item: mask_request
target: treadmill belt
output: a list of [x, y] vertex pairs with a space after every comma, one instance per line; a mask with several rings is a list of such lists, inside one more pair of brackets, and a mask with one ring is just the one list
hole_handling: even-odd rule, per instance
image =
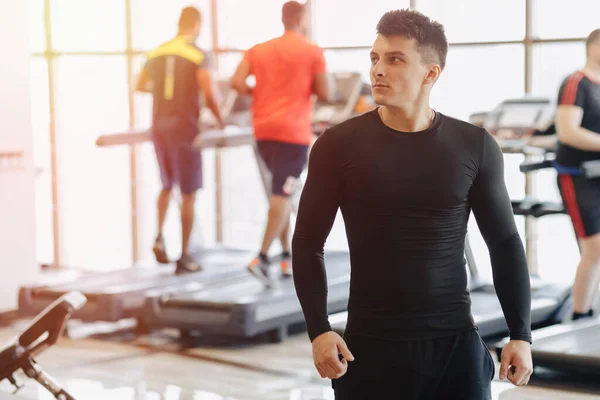
[[[269, 290], [257, 279], [248, 273], [244, 273], [238, 280], [229, 280], [201, 291], [175, 295], [162, 302], [164, 306], [169, 307], [198, 308], [210, 303], [219, 304], [243, 304], [272, 301], [279, 297], [291, 295], [296, 296], [293, 279], [284, 279], [278, 280], [278, 286]], [[326, 258], [327, 278], [329, 286], [348, 281], [349, 269], [349, 261], [347, 253], [334, 253]]]
[[[303, 322], [304, 316], [291, 278], [285, 279], [275, 278], [279, 285], [274, 288], [266, 288], [258, 279], [246, 272], [243, 276], [214, 284], [199, 291], [184, 293], [175, 293], [168, 295], [147, 297], [144, 315], [147, 325], [172, 327], [184, 330], [192, 330], [246, 337], [250, 337], [260, 333], [284, 329], [290, 325]], [[349, 270], [350, 262], [348, 252], [325, 252], [325, 264], [327, 269], [328, 291], [328, 310], [333, 313], [346, 310], [349, 292]]]
[[559, 353], [586, 357], [590, 355], [596, 355], [600, 358], [600, 326], [595, 325], [585, 328], [566, 332], [560, 335], [537, 342], [535, 346], [536, 351]]
[[133, 316], [144, 306], [146, 293], [151, 291], [155, 294], [175, 291], [180, 285], [185, 291], [203, 289], [209, 283], [230, 279], [243, 274], [247, 262], [252, 256], [250, 252], [238, 249], [216, 248], [204, 251], [196, 258], [205, 270], [196, 273], [178, 275], [174, 274], [174, 264], [166, 265], [157, 264], [142, 266], [141, 265], [121, 270], [89, 276], [83, 279], [51, 286], [21, 287], [19, 295], [19, 311], [25, 315], [35, 315], [57, 298], [70, 291], [81, 291], [88, 299], [88, 303], [73, 316], [86, 321], [115, 321]]

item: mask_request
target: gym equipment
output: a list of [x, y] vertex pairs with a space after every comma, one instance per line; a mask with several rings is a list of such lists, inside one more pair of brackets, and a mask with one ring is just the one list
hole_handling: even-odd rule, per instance
[[154, 263], [136, 265], [125, 269], [105, 273], [93, 274], [68, 282], [50, 286], [22, 286], [19, 291], [19, 313], [24, 316], [35, 315], [56, 299], [68, 292], [76, 290], [82, 292], [88, 299], [87, 305], [74, 314], [74, 318], [87, 322], [95, 322], [99, 321], [114, 322], [127, 318], [138, 318], [145, 301], [146, 292], [151, 289], [171, 290], [174, 285], [188, 290], [199, 289], [213, 282], [229, 278], [243, 272], [242, 266], [252, 254], [243, 250], [222, 247], [203, 250], [196, 258], [203, 267], [203, 271], [190, 274], [174, 275], [174, 266], [159, 265]]
[[[288, 326], [304, 323], [304, 316], [291, 278], [280, 280], [278, 287], [266, 289], [262, 283], [248, 273], [236, 280], [232, 280], [208, 287], [204, 290], [184, 293], [176, 292], [163, 295], [151, 295], [147, 297], [144, 315], [146, 324], [150, 327], [176, 327], [186, 336], [190, 331], [199, 331], [203, 333], [214, 333], [237, 337], [253, 337], [266, 332], [269, 342], [280, 342], [286, 337]], [[328, 279], [328, 311], [339, 312], [347, 308], [349, 289], [349, 254], [344, 251], [325, 251]]]
[[[181, 293], [173, 292], [166, 294], [148, 295], [145, 308], [145, 324], [150, 327], [174, 327], [179, 329], [185, 334], [190, 331], [199, 331], [207, 333], [216, 333], [240, 337], [252, 337], [266, 332], [271, 342], [279, 342], [285, 338], [288, 326], [303, 323], [304, 317], [291, 279], [283, 281], [279, 288], [267, 289], [253, 277], [248, 274], [241, 279], [210, 287], [201, 291]], [[351, 116], [361, 90], [362, 84], [358, 73], [333, 74], [336, 88], [333, 103], [324, 105], [327, 109], [323, 111], [317, 106], [315, 113], [315, 121], [331, 118], [338, 122]], [[325, 256], [328, 272], [328, 311], [337, 312], [346, 309], [349, 292], [349, 254], [345, 252], [336, 252], [326, 251]], [[257, 156], [257, 160], [267, 196], [270, 192], [268, 173]]]
[[86, 298], [80, 292], [70, 292], [60, 297], [43, 310], [14, 341], [0, 352], [0, 381], [7, 380], [18, 390], [23, 387], [16, 382], [14, 375], [18, 370], [22, 370], [26, 376], [36, 380], [56, 398], [63, 400], [75, 400], [72, 396], [59, 386], [39, 365], [34, 358], [56, 343], [58, 339], [62, 334], [68, 319], [86, 303]]
[[[547, 327], [532, 332], [532, 354], [534, 367], [544, 367], [559, 371], [600, 375], [600, 318], [586, 318], [575, 321], [568, 321], [561, 324]], [[590, 178], [600, 178], [600, 161], [589, 161], [582, 164], [580, 169], [583, 176]], [[502, 350], [510, 339], [504, 339], [495, 346], [498, 358], [500, 359]]]
[[[71, 290], [79, 290], [88, 297], [88, 304], [73, 316], [84, 321], [117, 321], [124, 318], [135, 317], [144, 329], [150, 320], [159, 325], [163, 325], [161, 318], [148, 314], [148, 308], [144, 309], [147, 296], [164, 299], [179, 294], [196, 293], [188, 303], [193, 303], [196, 297], [201, 299], [200, 305], [193, 307], [200, 308], [207, 304], [233, 304], [244, 303], [240, 310], [234, 312], [243, 314], [248, 327], [237, 331], [243, 335], [253, 335], [271, 329], [272, 324], [286, 326], [299, 320], [296, 305], [285, 306], [291, 293], [295, 298], [295, 290], [286, 283], [276, 292], [263, 295], [258, 292], [265, 291], [245, 269], [247, 262], [255, 255], [247, 251], [220, 246], [201, 251], [195, 259], [205, 268], [201, 272], [177, 276], [173, 275], [173, 267], [156, 265], [138, 266], [119, 271], [93, 275], [71, 282], [49, 287], [21, 287], [19, 301], [20, 313], [27, 315], [37, 312], [59, 296]], [[253, 146], [266, 196], [270, 193], [270, 177], [256, 150], [251, 126], [229, 126], [222, 130], [207, 129], [200, 134], [193, 145], [198, 148], [228, 148], [238, 146]], [[345, 94], [348, 104], [356, 104], [361, 87], [360, 74], [356, 73], [331, 74], [336, 84], [335, 102], [328, 113], [320, 113], [318, 106], [315, 112], [316, 116], [332, 115], [339, 119], [350, 118], [353, 108], [340, 100]], [[134, 145], [150, 140], [150, 131], [135, 130], [129, 132], [104, 135], [98, 138], [97, 146]], [[244, 121], [248, 116], [249, 98], [238, 96], [231, 91], [223, 102], [231, 105], [227, 121]], [[269, 307], [275, 309], [279, 306], [280, 301], [284, 315], [277, 315], [277, 319], [264, 322], [261, 318]], [[177, 300], [171, 302], [160, 302], [151, 308], [156, 314], [168, 315], [159, 311], [161, 304], [177, 304]], [[336, 310], [347, 305], [347, 293], [345, 289], [344, 299], [335, 301]], [[199, 319], [197, 326], [209, 331], [211, 323]], [[258, 313], [249, 310], [251, 300], [255, 302]], [[186, 329], [190, 329], [188, 320], [184, 319], [181, 323]], [[170, 318], [169, 323], [177, 326], [177, 318]], [[338, 274], [348, 273], [347, 269]], [[239, 288], [231, 291], [231, 287]]]
[[[527, 146], [527, 139], [538, 129], [544, 129], [552, 113], [551, 102], [544, 99], [526, 98], [504, 101], [490, 113], [475, 113], [475, 121], [477, 125], [484, 127], [498, 139], [502, 148], [522, 149]], [[467, 236], [465, 244], [465, 258], [469, 273], [469, 285], [472, 315], [482, 337], [489, 338], [506, 334], [508, 330], [501, 307], [492, 283], [486, 282], [481, 279]], [[531, 317], [534, 328], [560, 323], [570, 294], [570, 287], [548, 284], [533, 273], [531, 277], [532, 299]], [[513, 210], [518, 214], [535, 217], [564, 212], [562, 204], [547, 202], [540, 202], [527, 198], [520, 201], [513, 201]], [[334, 331], [343, 334], [347, 318], [347, 312], [331, 316], [330, 322]], [[522, 165], [522, 171], [530, 172], [545, 167], [552, 167], [548, 159], [539, 165], [527, 164]], [[535, 154], [543, 154], [546, 149], [536, 149]]]
[[[177, 286], [187, 290], [200, 289], [213, 282], [233, 277], [244, 272], [243, 266], [252, 255], [248, 251], [222, 246], [204, 249], [193, 257], [203, 266], [204, 272], [175, 276], [173, 266], [160, 265], [156, 263], [139, 264], [132, 267], [111, 272], [91, 274], [78, 279], [49, 286], [22, 286], [19, 291], [19, 313], [26, 316], [37, 314], [53, 301], [69, 291], [79, 290], [89, 299], [85, 307], [75, 313], [74, 318], [87, 322], [94, 322], [98, 321], [115, 322], [125, 318], [140, 318], [139, 313], [144, 304], [146, 292], [151, 289], [168, 291]], [[209, 148], [228, 147], [246, 145], [252, 142], [252, 132], [250, 128], [237, 129], [231, 127], [226, 132], [209, 130], [198, 137], [202, 139], [194, 145]], [[219, 81], [218, 86], [223, 98], [221, 102], [222, 115], [226, 120], [240, 118], [235, 116], [235, 112], [244, 113], [249, 109], [250, 104], [246, 98], [240, 98], [229, 91], [227, 81]], [[147, 129], [101, 136], [97, 140], [97, 145], [101, 147], [126, 144], [131, 146], [151, 139], [150, 133]], [[211, 121], [204, 112], [202, 125], [210, 126]]]

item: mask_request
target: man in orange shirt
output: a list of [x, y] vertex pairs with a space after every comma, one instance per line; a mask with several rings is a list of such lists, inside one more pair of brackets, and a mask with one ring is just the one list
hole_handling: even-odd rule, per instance
[[[323, 100], [328, 99], [328, 85], [324, 57], [320, 48], [305, 38], [305, 6], [293, 0], [283, 4], [282, 17], [285, 31], [282, 36], [257, 45], [248, 50], [231, 80], [231, 86], [241, 94], [253, 95], [253, 129], [259, 152], [272, 175], [272, 190], [267, 224], [260, 253], [248, 266], [249, 271], [269, 287], [272, 283], [267, 270], [270, 264], [267, 254], [272, 243], [278, 236], [282, 243], [281, 267], [282, 276], [291, 277], [290, 264], [291, 258], [289, 240], [291, 203], [289, 199], [296, 188], [296, 183], [306, 165], [308, 149], [312, 139], [312, 104], [311, 97], [313, 93]], [[254, 74], [256, 82], [254, 89], [248, 86], [245, 79]]]

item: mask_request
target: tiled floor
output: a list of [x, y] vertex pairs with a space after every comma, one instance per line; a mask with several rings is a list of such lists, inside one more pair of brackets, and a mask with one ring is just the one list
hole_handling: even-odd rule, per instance
[[[235, 399], [260, 400], [333, 400], [328, 381], [321, 379], [313, 368], [309, 343], [304, 334], [295, 335], [278, 345], [250, 342], [233, 344], [222, 341], [206, 340], [197, 341], [193, 348], [188, 348], [167, 332], [139, 338], [128, 335], [99, 339], [61, 339], [58, 345], [50, 349], [38, 358], [40, 365], [78, 399], [145, 400], [231, 400]], [[493, 385], [493, 398], [505, 400], [520, 399], [562, 399], [569, 400], [600, 399], [600, 379], [578, 385], [579, 394], [568, 389], [555, 378], [546, 381], [539, 379], [526, 388], [515, 388], [508, 383], [495, 381]], [[18, 394], [31, 399], [51, 399], [35, 381], [22, 380], [26, 385]], [[0, 329], [0, 341], [4, 343], [14, 336], [14, 328]], [[11, 391], [9, 385], [5, 382], [0, 385], [0, 390]]]

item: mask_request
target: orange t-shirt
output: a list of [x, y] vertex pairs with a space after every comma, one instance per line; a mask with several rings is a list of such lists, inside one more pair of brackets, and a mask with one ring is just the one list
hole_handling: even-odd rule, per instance
[[312, 133], [312, 106], [311, 97], [314, 79], [316, 74], [325, 72], [325, 60], [321, 49], [299, 34], [287, 32], [284, 35], [266, 42], [256, 45], [246, 52], [245, 60], [249, 62], [251, 73], [255, 76], [256, 82], [253, 92], [252, 106], [254, 135], [257, 140], [267, 140], [306, 145], [310, 145]]

